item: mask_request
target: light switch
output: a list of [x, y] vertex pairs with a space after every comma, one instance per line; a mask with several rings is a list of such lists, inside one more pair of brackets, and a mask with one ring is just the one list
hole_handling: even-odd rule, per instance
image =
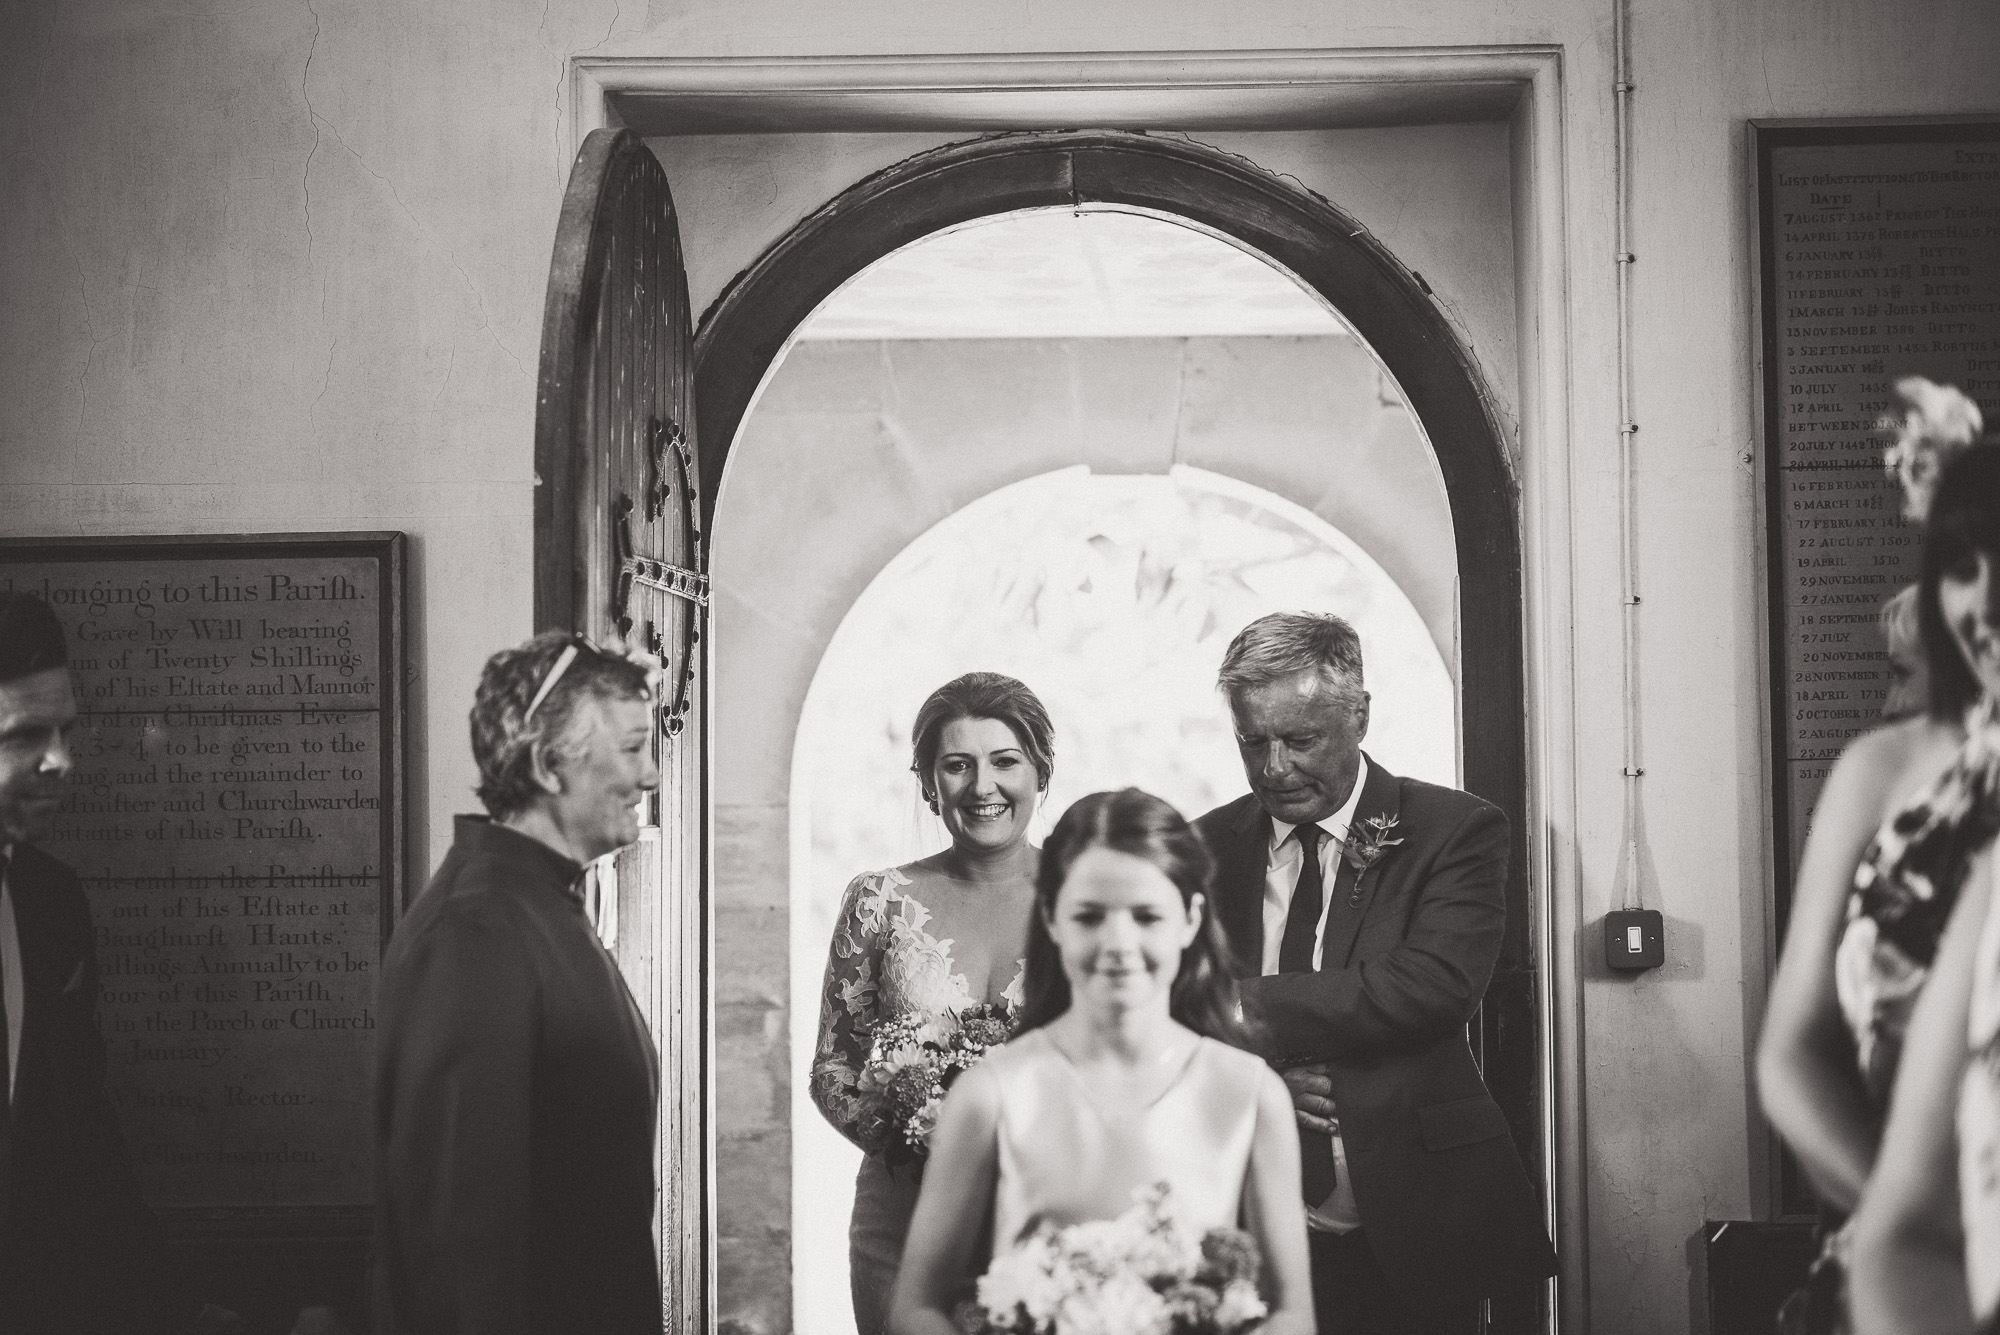
[[1664, 964], [1664, 924], [1662, 916], [1657, 910], [1619, 910], [1608, 914], [1605, 920], [1606, 965], [1613, 971], [1635, 973], [1659, 967]]

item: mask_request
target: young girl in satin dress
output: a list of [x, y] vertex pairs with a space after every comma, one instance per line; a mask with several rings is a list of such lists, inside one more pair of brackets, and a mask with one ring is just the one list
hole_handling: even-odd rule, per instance
[[952, 1310], [994, 1255], [1009, 1251], [1045, 1221], [1059, 1226], [1118, 1217], [1133, 1206], [1135, 1192], [1165, 1182], [1173, 1205], [1194, 1230], [1240, 1226], [1255, 1238], [1263, 1253], [1268, 1335], [1310, 1335], [1313, 1314], [1294, 1115], [1284, 1084], [1259, 1058], [1231, 1044], [1239, 1034], [1222, 936], [1207, 910], [1213, 861], [1192, 828], [1165, 801], [1131, 788], [1086, 797], [1067, 810], [1045, 845], [1037, 879], [1019, 1036], [960, 1077], [945, 1100], [894, 1295], [889, 1328], [898, 1335], [953, 1335]]

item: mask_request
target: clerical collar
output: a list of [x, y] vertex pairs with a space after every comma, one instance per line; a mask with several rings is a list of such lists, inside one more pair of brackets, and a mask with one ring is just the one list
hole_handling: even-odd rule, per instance
[[584, 868], [581, 864], [533, 836], [499, 823], [484, 815], [458, 814], [454, 822], [455, 841], [472, 849], [486, 847], [524, 872], [556, 885], [566, 897], [581, 905], [583, 896], [580, 881]]

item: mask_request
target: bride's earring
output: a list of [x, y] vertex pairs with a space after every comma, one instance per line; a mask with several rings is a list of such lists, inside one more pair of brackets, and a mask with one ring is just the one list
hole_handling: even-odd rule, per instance
[[926, 803], [930, 810], [935, 815], [940, 814], [940, 808], [938, 798], [933, 794], [926, 794]]

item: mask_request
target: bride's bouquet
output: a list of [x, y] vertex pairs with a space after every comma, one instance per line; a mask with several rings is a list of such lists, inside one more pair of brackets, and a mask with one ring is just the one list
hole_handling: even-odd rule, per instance
[[860, 1073], [857, 1091], [861, 1104], [861, 1133], [867, 1143], [883, 1146], [894, 1157], [926, 1154], [944, 1095], [956, 1077], [1010, 1037], [1012, 1026], [1004, 1007], [983, 1002], [961, 1011], [911, 1012], [880, 1022], [870, 1033], [870, 1054]]
[[1255, 1239], [1238, 1229], [1219, 1228], [1197, 1235], [1177, 1218], [1165, 1183], [1140, 1193], [1134, 1206], [1116, 1218], [1059, 1228], [1046, 1223], [1008, 1254], [996, 1258], [977, 1286], [977, 1300], [960, 1309], [960, 1325], [974, 1335], [1244, 1335], [1262, 1323], [1268, 1311], [1256, 1288], [1261, 1259]]

